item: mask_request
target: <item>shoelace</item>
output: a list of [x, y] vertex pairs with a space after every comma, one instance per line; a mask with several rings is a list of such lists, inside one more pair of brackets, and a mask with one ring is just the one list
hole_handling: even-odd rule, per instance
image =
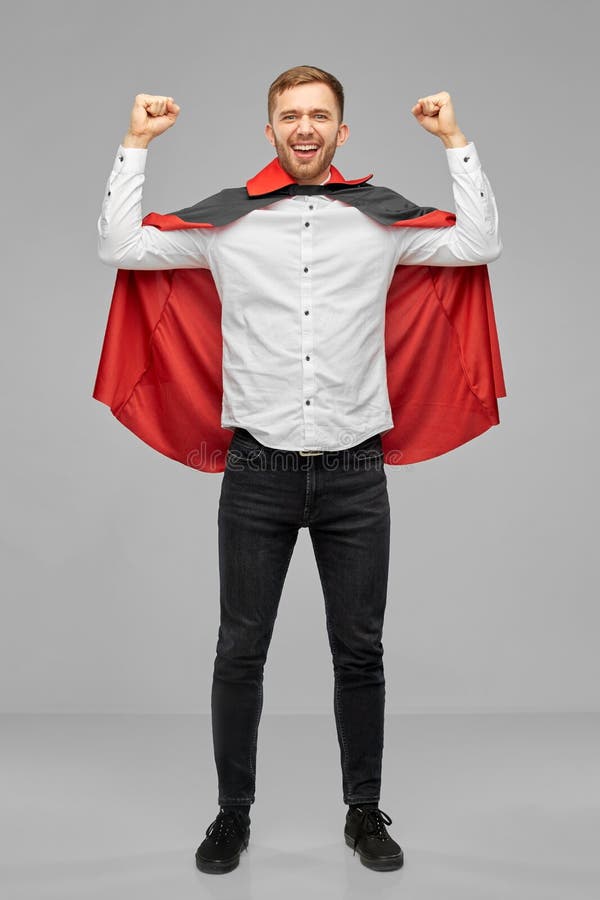
[[230, 835], [236, 830], [242, 836], [247, 826], [243, 821], [240, 813], [236, 812], [221, 811], [213, 822], [208, 827], [206, 831], [206, 837], [212, 837], [215, 844], [224, 843], [228, 841]]
[[385, 825], [391, 825], [392, 821], [388, 814], [377, 808], [368, 808], [363, 811], [354, 840], [354, 855], [356, 852], [356, 848], [360, 838], [364, 835], [383, 841], [389, 838]]

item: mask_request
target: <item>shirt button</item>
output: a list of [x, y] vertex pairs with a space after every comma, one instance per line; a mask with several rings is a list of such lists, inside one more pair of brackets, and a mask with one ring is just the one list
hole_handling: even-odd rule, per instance
[[469, 161], [470, 157], [469, 156], [465, 156], [463, 160], [465, 163]]
[[480, 192], [480, 196], [483, 197], [484, 195], [484, 193], [482, 192]]
[[310, 356], [308, 354], [305, 358], [307, 362], [308, 361], [310, 360]]
[[306, 405], [310, 405], [310, 400], [307, 400], [305, 401]]
[[309, 222], [305, 222], [305, 227], [307, 227], [307, 229], [310, 225], [310, 223]]
[[305, 315], [308, 316], [309, 314], [309, 310], [305, 310]]
[[311, 212], [314, 208], [314, 206], [313, 205], [309, 205], [309, 210], [311, 210]]
[[111, 196], [111, 191], [109, 190], [107, 195], [110, 196]]
[[308, 267], [304, 267], [304, 271], [306, 274], [309, 270]]
[[121, 161], [122, 162], [124, 158], [121, 154], [119, 157], [119, 161]]

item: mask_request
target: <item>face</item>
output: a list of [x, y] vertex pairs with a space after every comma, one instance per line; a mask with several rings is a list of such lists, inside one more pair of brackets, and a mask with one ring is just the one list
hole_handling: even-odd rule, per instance
[[337, 148], [345, 142], [349, 134], [348, 126], [340, 122], [338, 105], [332, 89], [326, 84], [319, 82], [313, 82], [292, 87], [278, 95], [272, 115], [272, 122], [265, 127], [266, 137], [276, 149], [279, 162], [286, 172], [300, 184], [319, 184], [327, 178], [330, 164]]

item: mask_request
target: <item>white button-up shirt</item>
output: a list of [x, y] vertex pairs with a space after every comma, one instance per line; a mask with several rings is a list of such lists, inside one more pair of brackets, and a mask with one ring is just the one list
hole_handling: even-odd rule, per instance
[[383, 226], [341, 200], [299, 195], [280, 199], [225, 226], [167, 231], [141, 225], [147, 149], [119, 147], [108, 181], [98, 223], [100, 259], [110, 265], [125, 269], [167, 269], [199, 267], [210, 268], [222, 304], [223, 370], [222, 427], [244, 427], [266, 446], [292, 450], [341, 450], [394, 427], [387, 389], [384, 335], [387, 292], [397, 264], [427, 264], [437, 266], [477, 265], [495, 260], [501, 252], [496, 202], [472, 141], [464, 147], [446, 149], [455, 203], [456, 225], [438, 228]]

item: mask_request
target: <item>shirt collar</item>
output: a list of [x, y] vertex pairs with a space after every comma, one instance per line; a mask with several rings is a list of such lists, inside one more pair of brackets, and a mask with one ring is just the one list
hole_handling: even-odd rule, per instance
[[[282, 168], [276, 156], [272, 161], [252, 178], [245, 183], [249, 196], [257, 196], [271, 193], [289, 185], [296, 183], [292, 177]], [[372, 178], [372, 173], [365, 177], [349, 181], [345, 179], [337, 168], [330, 165], [330, 176], [326, 184], [340, 184], [357, 185], [365, 182]]]

